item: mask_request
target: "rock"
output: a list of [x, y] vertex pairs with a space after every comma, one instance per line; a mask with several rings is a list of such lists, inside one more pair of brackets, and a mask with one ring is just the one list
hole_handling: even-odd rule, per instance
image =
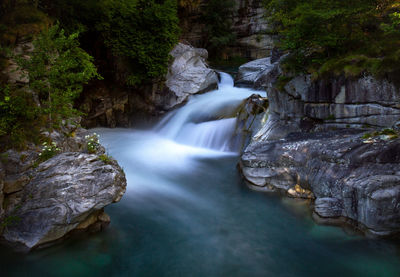
[[[267, 90], [267, 97], [270, 103], [269, 120], [256, 137], [264, 140], [284, 138], [288, 133], [295, 132], [323, 131], [341, 128], [390, 128], [400, 121], [400, 89], [387, 80], [378, 80], [370, 76], [365, 76], [359, 79], [347, 79], [342, 77], [322, 80], [313, 81], [310, 75], [303, 75], [281, 78], [283, 74], [278, 61], [273, 67], [258, 74], [253, 88]], [[287, 79], [286, 84], [283, 79]]]
[[121, 169], [115, 161], [106, 164], [96, 155], [68, 152], [56, 156], [40, 164], [33, 174], [32, 178], [22, 191], [20, 206], [9, 214], [19, 219], [19, 221], [6, 227], [3, 236], [10, 243], [20, 244], [29, 249], [58, 240], [79, 226], [79, 228], [87, 227], [94, 222], [92, 216], [102, 210], [105, 206], [119, 201], [124, 193], [126, 186], [125, 177]]
[[3, 193], [8, 194], [14, 193], [22, 190], [26, 184], [28, 184], [30, 180], [29, 176], [27, 176], [24, 174], [16, 174], [18, 175], [13, 175], [9, 177], [8, 177], [4, 180], [4, 184]]
[[[4, 185], [5, 171], [3, 167], [1, 160], [0, 163], [0, 220], [2, 219], [4, 211], [3, 208], [4, 195], [3, 191]], [[1, 235], [1, 231], [0, 229], [0, 233]]]
[[[235, 42], [228, 46], [227, 57], [242, 57], [253, 60], [268, 57], [273, 49], [276, 37], [270, 34], [271, 28], [265, 18], [265, 11], [260, 0], [235, 0], [235, 6], [233, 12], [225, 16], [231, 21], [232, 32], [236, 38]], [[191, 11], [190, 14], [180, 15], [181, 27], [183, 31], [182, 39], [193, 45], [198, 46], [204, 45], [207, 39], [204, 35], [205, 26], [202, 21], [201, 8], [205, 5], [207, 1], [201, 0], [199, 8]]]
[[235, 0], [236, 4], [235, 11], [232, 18], [232, 22], [233, 32], [236, 36], [236, 42], [231, 47], [231, 56], [240, 56], [252, 59], [258, 59], [266, 57], [270, 55], [273, 48], [274, 48], [275, 36], [268, 34], [271, 29], [270, 24], [266, 21], [265, 16], [266, 13], [261, 0]]
[[237, 115], [237, 121], [235, 133], [240, 136], [242, 136], [242, 146], [241, 148], [242, 150], [246, 148], [250, 142], [251, 138], [258, 132], [263, 125], [267, 119], [268, 101], [267, 99], [255, 94], [244, 100], [241, 106]]
[[[207, 92], [218, 87], [218, 74], [207, 66], [206, 61], [208, 54], [207, 50], [199, 48], [195, 48], [189, 45], [179, 43], [170, 53], [174, 59], [169, 68], [165, 81], [155, 80], [149, 84], [144, 84], [139, 88], [127, 87], [123, 81], [125, 76], [116, 76], [116, 83], [106, 83], [101, 81], [93, 82], [91, 86], [85, 89], [79, 102], [81, 108], [87, 115], [82, 122], [83, 126], [90, 128], [100, 126], [113, 127], [128, 127], [145, 122], [152, 116], [156, 117], [176, 107], [186, 101], [190, 95]], [[121, 70], [122, 75], [128, 74], [130, 70], [123, 70], [121, 65], [116, 67], [114, 71]]]
[[345, 129], [328, 132], [306, 133], [292, 133], [284, 139], [260, 142], [255, 140], [247, 147], [242, 156], [240, 164], [243, 175], [252, 187], [272, 189], [271, 188], [294, 192], [298, 192], [293, 184], [298, 184], [303, 189], [312, 191], [316, 199], [315, 204], [315, 212], [322, 217], [346, 217], [358, 223], [369, 234], [376, 236], [387, 236], [395, 234], [400, 231], [400, 139], [384, 140], [377, 137], [373, 143], [364, 143], [362, 130]]
[[320, 217], [329, 218], [339, 217], [342, 216], [343, 209], [343, 205], [341, 200], [335, 198], [327, 197], [325, 198], [318, 198], [315, 202], [315, 211]]
[[[8, 65], [2, 72], [4, 75], [8, 77], [8, 80], [7, 80], [9, 84], [16, 84], [22, 86], [26, 86], [29, 82], [29, 80], [27, 72], [20, 69], [18, 65], [15, 60], [11, 59], [8, 60]], [[18, 43], [13, 50], [13, 54], [17, 56], [19, 56], [25, 59], [29, 59], [29, 55], [34, 49], [33, 43], [30, 41], [26, 41], [24, 42]]]
[[166, 85], [168, 89], [168, 95], [161, 94], [155, 99], [158, 106], [160, 106], [165, 110], [169, 110], [186, 101], [190, 95], [207, 92], [218, 87], [218, 77], [215, 71], [211, 69], [209, 69], [205, 61], [209, 55], [205, 49], [197, 49], [185, 44], [180, 43], [169, 53], [175, 58], [169, 69], [167, 76]]
[[314, 197], [313, 193], [309, 190], [303, 188], [299, 185], [297, 184], [292, 188], [290, 188], [287, 192], [287, 193], [289, 197], [298, 198], [309, 199], [313, 199]]
[[266, 74], [274, 67], [271, 63], [271, 58], [269, 57], [270, 58], [265, 58], [252, 61], [243, 65], [239, 67], [238, 73], [235, 79], [235, 85], [240, 87], [244, 87], [255, 88], [255, 84], [260, 77], [261, 76]]

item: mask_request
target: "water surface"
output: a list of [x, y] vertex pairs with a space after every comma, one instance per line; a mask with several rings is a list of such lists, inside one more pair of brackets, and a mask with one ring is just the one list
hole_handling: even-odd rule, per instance
[[[316, 225], [311, 219], [308, 205], [302, 201], [250, 191], [243, 183], [236, 168], [238, 156], [235, 152], [236, 142], [232, 135], [235, 122], [226, 117], [242, 100], [254, 92], [248, 90], [233, 88], [230, 79], [225, 78], [219, 91], [194, 97], [186, 106], [170, 114], [152, 130], [116, 129], [96, 129], [109, 154], [118, 160], [127, 175], [128, 185], [127, 192], [121, 202], [105, 209], [112, 219], [110, 227], [104, 232], [70, 240], [51, 248], [35, 251], [27, 255], [15, 254], [4, 248], [0, 249], [0, 276], [215, 276], [400, 276], [400, 252], [396, 243], [379, 240], [370, 240], [360, 236], [346, 234], [341, 228]], [[221, 109], [226, 116], [221, 117]]]

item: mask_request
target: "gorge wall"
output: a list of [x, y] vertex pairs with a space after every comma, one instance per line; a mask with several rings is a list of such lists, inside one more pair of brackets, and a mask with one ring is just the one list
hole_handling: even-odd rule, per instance
[[[230, 57], [237, 56], [249, 59], [256, 59], [263, 58], [269, 55], [274, 46], [274, 37], [268, 34], [269, 28], [267, 21], [264, 18], [265, 10], [263, 9], [261, 0], [235, 0], [235, 7], [232, 14], [228, 14], [227, 16], [232, 23], [232, 30], [236, 37], [235, 42], [231, 45], [229, 45], [226, 57]], [[201, 20], [201, 7], [181, 19], [182, 31], [183, 29], [182, 39], [187, 41], [191, 44], [198, 47], [203, 47], [204, 41], [204, 29], [205, 27]], [[207, 1], [201, 1], [203, 5]]]
[[400, 173], [400, 141], [398, 132], [400, 89], [388, 80], [379, 80], [369, 76], [351, 79], [342, 77], [313, 81], [310, 76], [295, 76], [282, 82], [283, 75], [279, 61], [271, 64], [271, 58], [255, 61], [241, 67], [236, 81], [241, 84], [267, 91], [269, 106], [268, 119], [257, 131], [243, 153], [240, 163], [241, 170], [250, 187], [256, 190], [267, 191], [282, 191], [291, 197], [310, 198], [315, 199], [313, 208], [315, 217], [319, 220], [338, 223], [349, 222], [367, 234], [374, 236], [386, 236], [397, 235], [400, 230]]

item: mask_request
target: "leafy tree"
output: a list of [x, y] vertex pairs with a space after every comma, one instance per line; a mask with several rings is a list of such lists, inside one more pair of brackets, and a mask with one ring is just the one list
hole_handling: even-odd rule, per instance
[[24, 142], [29, 138], [31, 139], [37, 136], [35, 133], [37, 131], [31, 123], [40, 121], [38, 108], [35, 104], [33, 100], [32, 94], [22, 90], [11, 90], [9, 86], [1, 86], [0, 89], [0, 147], [1, 150], [6, 144], [14, 147], [21, 148], [24, 146]]
[[169, 57], [169, 53], [178, 41], [179, 32], [176, 0], [167, 0], [163, 1], [149, 0], [123, 1], [115, 0], [103, 0], [100, 4], [104, 16], [97, 26], [101, 32], [105, 39], [105, 43], [116, 55], [124, 57], [129, 60], [130, 69], [131, 73], [127, 81], [129, 85], [137, 85], [145, 81], [162, 77], [167, 73]]
[[232, 25], [231, 16], [233, 12], [235, 5], [235, 1], [231, 0], [211, 0], [206, 3], [203, 9], [202, 14], [203, 21], [205, 24], [205, 30], [204, 28], [205, 36], [205, 46], [210, 52], [211, 56], [219, 57], [226, 47], [234, 41], [236, 37], [232, 30]]
[[73, 107], [73, 100], [78, 97], [82, 90], [84, 85], [92, 78], [100, 78], [93, 63], [93, 58], [79, 47], [78, 37], [78, 33], [74, 33], [66, 36], [64, 30], [60, 29], [57, 24], [48, 30], [41, 33], [33, 43], [34, 49], [29, 58], [22, 57], [18, 57], [17, 60], [21, 68], [27, 72], [29, 79], [29, 86], [39, 97], [41, 113], [47, 115], [51, 127], [53, 123], [57, 123], [61, 120], [74, 116], [78, 113]]
[[396, 15], [399, 6], [395, 0], [353, 0], [347, 1], [333, 0], [264, 0], [270, 22], [274, 25], [275, 32], [281, 36], [280, 48], [290, 51], [291, 55], [286, 62], [288, 70], [295, 71], [307, 71], [317, 76], [332, 72], [354, 76], [367, 72], [380, 75], [395, 71], [400, 68], [396, 56], [398, 52], [396, 45], [400, 42], [400, 30]]
[[80, 29], [89, 31], [91, 41], [85, 43], [88, 51], [100, 45], [92, 45], [93, 41], [103, 41], [108, 49], [117, 57], [124, 61], [129, 70], [126, 82], [130, 85], [137, 86], [144, 82], [163, 77], [167, 72], [169, 57], [169, 53], [177, 42], [180, 31], [178, 26], [177, 5], [176, 0], [91, 0], [84, 1], [76, 0], [42, 0], [42, 5], [54, 16], [60, 20], [64, 27], [68, 30]]

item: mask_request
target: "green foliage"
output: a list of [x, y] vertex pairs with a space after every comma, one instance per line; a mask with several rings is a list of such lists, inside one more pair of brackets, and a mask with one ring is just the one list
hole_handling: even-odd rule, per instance
[[60, 150], [55, 142], [53, 142], [49, 144], [46, 142], [45, 141], [42, 145], [43, 147], [41, 152], [39, 155], [39, 161], [42, 162], [47, 160], [53, 157], [59, 153], [60, 151]]
[[232, 30], [232, 23], [229, 15], [231, 15], [235, 6], [235, 1], [231, 0], [210, 0], [204, 7], [202, 13], [202, 19], [205, 25], [205, 46], [210, 52], [211, 57], [217, 57], [221, 55], [225, 49], [229, 44], [233, 43], [236, 38]]
[[105, 154], [101, 154], [103, 155], [99, 155], [99, 158], [103, 163], [108, 164], [112, 164], [112, 157]]
[[358, 76], [365, 72], [380, 75], [397, 72], [400, 68], [398, 46], [400, 42], [400, 25], [399, 6], [396, 0], [362, 0], [342, 1], [320, 0], [264, 0], [270, 22], [274, 25], [274, 31], [281, 36], [280, 47], [292, 53], [285, 62], [287, 71], [312, 73], [317, 78], [331, 73], [342, 74], [349, 76]]
[[22, 90], [16, 90], [12, 91], [9, 86], [0, 87], [0, 141], [2, 146], [1, 150], [6, 144], [20, 149], [24, 147], [25, 141], [28, 139], [32, 140], [37, 137], [38, 132], [38, 128], [35, 127], [35, 123], [41, 122], [40, 121], [39, 111], [33, 100], [32, 96], [33, 95]]
[[115, 55], [129, 59], [130, 75], [127, 79], [128, 85], [137, 85], [145, 81], [157, 78], [162, 77], [167, 73], [169, 58], [169, 53], [177, 42], [179, 33], [176, 0], [154, 1], [156, 0], [140, 0], [132, 1], [102, 0], [99, 5], [103, 12], [104, 16], [97, 25], [98, 30], [103, 34], [107, 46], [112, 50]]
[[64, 31], [56, 24], [47, 31], [42, 32], [38, 38], [34, 41], [34, 50], [29, 59], [19, 56], [17, 60], [20, 67], [27, 72], [29, 79], [29, 87], [38, 94], [40, 103], [41, 113], [47, 115], [50, 125], [57, 124], [62, 120], [77, 115], [78, 111], [73, 108], [73, 100], [78, 97], [82, 90], [84, 85], [92, 78], [100, 78], [92, 61], [94, 59], [79, 47], [78, 37], [78, 33], [74, 33], [70, 35], [66, 35]]
[[137, 86], [144, 82], [164, 77], [167, 71], [169, 59], [169, 53], [178, 41], [180, 31], [178, 26], [177, 5], [177, 0], [166, 0], [162, 1], [156, 0], [89, 0], [85, 1], [75, 0], [45, 0], [43, 6], [53, 15], [58, 18], [67, 30], [77, 29], [87, 31], [87, 35], [93, 40], [86, 43], [90, 48], [99, 47], [99, 44], [93, 46], [93, 41], [103, 41], [106, 46], [118, 59], [118, 64], [124, 63], [120, 68], [124, 68], [123, 77], [129, 85]]
[[89, 135], [85, 136], [85, 138], [87, 141], [87, 149], [90, 154], [96, 153], [100, 146], [99, 137], [99, 135], [95, 133], [91, 134], [93, 135]]
[[0, 16], [0, 45], [13, 45], [19, 38], [32, 38], [36, 34], [40, 33], [44, 29], [50, 25], [51, 21], [49, 17], [43, 12], [36, 8], [33, 2], [37, 2], [38, 1], [20, 0], [6, 0], [1, 3]]
[[2, 222], [1, 220], [0, 227], [5, 228], [9, 227], [18, 223], [21, 219], [21, 218], [17, 216], [11, 215], [12, 216], [8, 216], [3, 219], [3, 221]]
[[385, 139], [396, 139], [400, 136], [399, 135], [395, 130], [387, 128], [381, 131], [376, 131], [372, 133], [365, 133], [362, 137], [362, 139], [370, 139], [370, 138], [383, 136], [387, 138]]

